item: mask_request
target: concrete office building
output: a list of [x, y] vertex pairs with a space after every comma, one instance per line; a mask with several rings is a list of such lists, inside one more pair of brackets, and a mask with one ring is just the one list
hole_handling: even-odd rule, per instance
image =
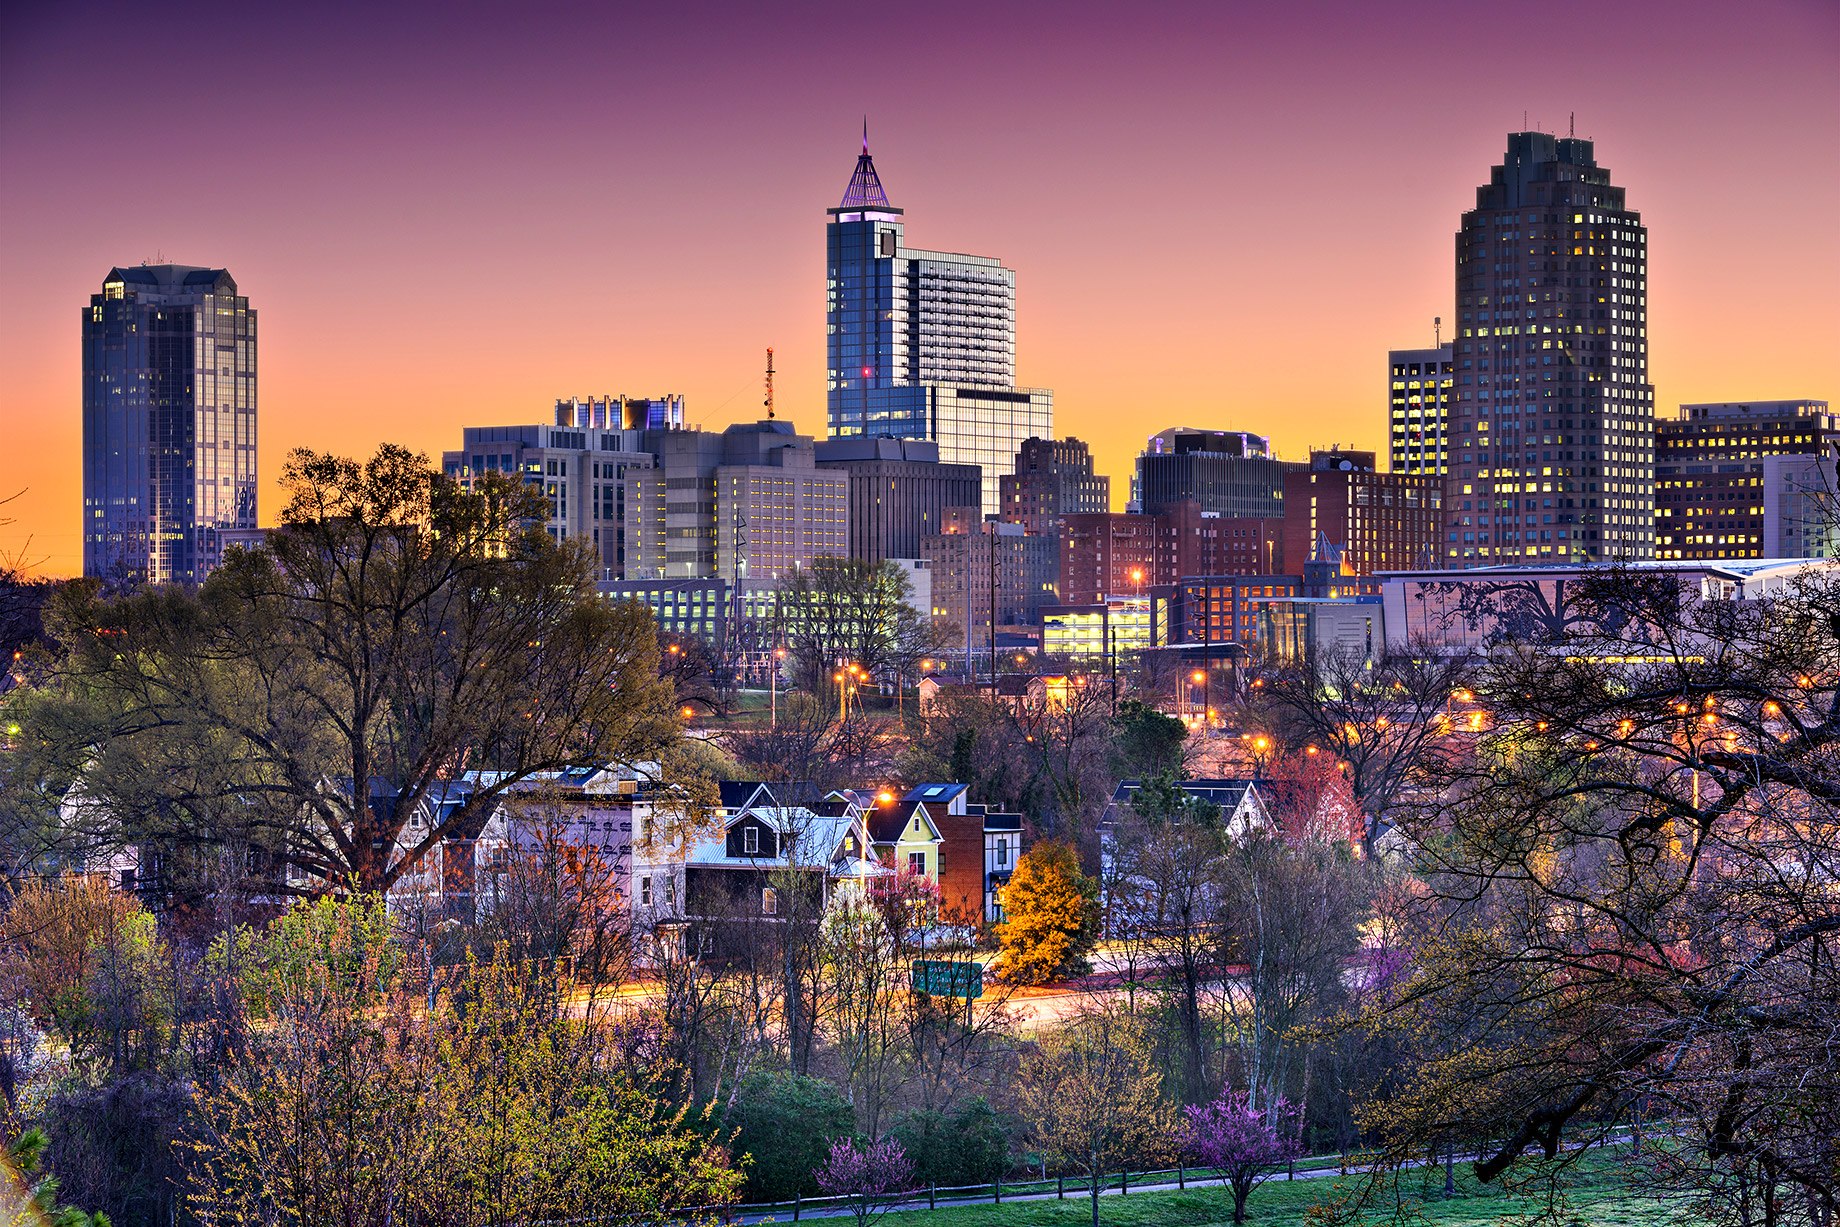
[[84, 312], [82, 324], [83, 488], [83, 574], [130, 581], [198, 583], [222, 560], [223, 533], [256, 528], [257, 314], [226, 269], [163, 264], [112, 268]]
[[1494, 168], [1456, 234], [1456, 393], [1444, 507], [1446, 563], [1459, 568], [1539, 561], [1557, 564], [1649, 559], [1653, 554], [1655, 436], [1653, 389], [1648, 377], [1646, 301], [1647, 231], [1586, 140], [1523, 131], [1509, 135], [1505, 161]]
[[902, 209], [890, 205], [864, 140], [863, 150], [840, 205], [827, 211], [827, 401], [830, 438], [884, 437], [931, 440], [946, 464], [978, 464], [983, 475], [982, 508], [987, 515], [1000, 512], [999, 478], [1026, 438], [1052, 438], [1052, 392], [1015, 386], [1015, 274], [993, 258], [907, 247]]
[[721, 433], [698, 430], [649, 430], [643, 433], [643, 447], [655, 457], [655, 467], [629, 478], [636, 486], [638, 534], [629, 533], [628, 580], [715, 578], [747, 590], [771, 586], [819, 556], [847, 553], [849, 474], [817, 467], [811, 436], [797, 435], [789, 422], [769, 420], [731, 426]]
[[1833, 527], [1833, 441], [1840, 437], [1840, 423], [1825, 400], [1784, 400], [1681, 405], [1678, 417], [1656, 422], [1656, 546], [1659, 559], [1702, 559], [1830, 557]]
[[1057, 531], [1065, 515], [1106, 513], [1110, 510], [1110, 478], [1095, 474], [1089, 445], [1075, 438], [1061, 440], [1032, 438], [1025, 440], [1014, 457], [1014, 472], [1000, 475], [999, 486], [1002, 519], [1023, 525], [1026, 533], [1045, 534]]
[[994, 611], [996, 627], [1036, 624], [1039, 609], [1058, 600], [1058, 543], [1051, 537], [1026, 534], [1021, 526], [993, 521], [978, 522], [976, 507], [966, 507], [947, 517], [946, 531], [923, 539], [923, 556], [931, 565], [930, 601], [934, 624], [960, 626], [969, 637], [973, 657], [986, 652]]
[[850, 438], [821, 441], [815, 445], [818, 468], [849, 475], [849, 555], [872, 563], [893, 557], [919, 557], [922, 538], [942, 532], [944, 509], [982, 503], [982, 471], [977, 465], [941, 464], [935, 442], [886, 438]]
[[1405, 349], [1389, 351], [1389, 414], [1391, 438], [1391, 471], [1395, 473], [1441, 475], [1447, 472], [1447, 435], [1455, 384], [1453, 343], [1430, 349]]
[[1322, 537], [1339, 547], [1353, 575], [1367, 575], [1386, 570], [1437, 566], [1441, 557], [1443, 478], [1433, 473], [1376, 472], [1373, 451], [1313, 451], [1308, 471], [1285, 476], [1284, 557], [1306, 559]]
[[1277, 460], [1266, 437], [1239, 432], [1170, 428], [1150, 437], [1137, 462], [1134, 498], [1143, 514], [1157, 515], [1183, 500], [1193, 500], [1205, 511], [1227, 518], [1277, 518], [1283, 514], [1284, 474], [1307, 469], [1307, 464]]
[[[649, 470], [654, 459], [643, 447], [641, 430], [624, 426], [624, 406], [657, 404], [613, 398], [599, 401], [557, 400], [554, 423], [463, 428], [462, 448], [442, 453], [445, 474], [466, 486], [485, 473], [514, 475], [525, 484], [541, 489], [548, 503], [547, 532], [555, 539], [589, 541], [600, 558], [602, 580], [619, 580], [627, 571], [630, 534], [637, 536], [628, 474]], [[676, 403], [681, 416], [681, 398], [666, 398]]]

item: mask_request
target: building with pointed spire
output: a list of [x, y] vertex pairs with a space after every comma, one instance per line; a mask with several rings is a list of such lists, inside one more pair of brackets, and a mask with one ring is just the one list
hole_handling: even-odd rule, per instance
[[827, 211], [827, 407], [830, 438], [890, 437], [933, 441], [944, 464], [979, 464], [983, 474], [983, 511], [993, 516], [1000, 511], [999, 481], [1026, 438], [1052, 438], [1052, 392], [1015, 385], [1015, 274], [995, 258], [910, 248], [905, 242], [903, 210], [890, 204], [869, 152], [865, 130], [863, 148], [840, 205]]
[[1506, 154], [1463, 217], [1456, 238], [1456, 383], [1444, 503], [1446, 565], [1458, 569], [1514, 563], [1580, 564], [1654, 557], [1655, 421], [1646, 332], [1647, 228], [1595, 157], [1592, 141], [1537, 132], [1510, 133]]

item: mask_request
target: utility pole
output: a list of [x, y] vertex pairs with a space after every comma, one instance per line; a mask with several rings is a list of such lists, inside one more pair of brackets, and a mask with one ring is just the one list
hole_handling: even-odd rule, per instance
[[997, 686], [997, 658], [995, 649], [996, 573], [996, 523], [987, 521], [989, 581], [989, 631], [988, 644], [990, 656], [991, 682], [991, 694], [995, 698]]

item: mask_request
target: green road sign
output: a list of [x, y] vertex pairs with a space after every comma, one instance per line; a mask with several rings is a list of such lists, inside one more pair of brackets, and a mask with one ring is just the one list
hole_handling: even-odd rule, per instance
[[982, 964], [972, 961], [915, 960], [912, 966], [912, 984], [915, 991], [935, 996], [959, 996], [975, 999], [981, 997], [983, 992]]

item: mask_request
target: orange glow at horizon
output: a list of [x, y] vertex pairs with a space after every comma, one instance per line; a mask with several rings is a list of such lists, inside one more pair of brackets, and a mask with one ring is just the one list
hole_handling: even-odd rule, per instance
[[[915, 247], [994, 255], [1017, 272], [1018, 383], [1055, 389], [1056, 434], [1086, 439], [1121, 508], [1143, 438], [1170, 425], [1255, 431], [1292, 459], [1316, 444], [1387, 450], [1386, 350], [1430, 345], [1434, 315], [1453, 331], [1453, 232], [1521, 122], [1564, 133], [1570, 115], [1650, 230], [1649, 345], [1658, 412], [1692, 401], [1840, 397], [1840, 229], [1840, 8], [1801, 2], [1603, 6], [1555, 0], [1530, 29], [1523, 14], [1433, 2], [1409, 8], [1331, 3], [1290, 12], [1180, 6], [1128, 23], [1104, 5], [999, 12], [949, 4], [913, 17], [908, 51], [879, 63], [873, 88], [840, 67], [875, 51], [879, 37], [818, 6], [708, 13], [457, 13], [442, 24], [381, 12], [335, 32], [307, 6], [220, 22], [119, 7], [24, 17], [0, 51], [0, 203], [11, 278], [0, 312], [0, 499], [0, 551], [56, 575], [80, 569], [80, 315], [110, 266], [156, 259], [227, 267], [259, 314], [260, 515], [267, 524], [281, 505], [274, 479], [292, 446], [361, 455], [390, 440], [440, 457], [466, 426], [550, 421], [558, 396], [685, 394], [690, 421], [712, 427], [762, 416], [763, 348], [774, 347], [776, 414], [805, 434], [824, 435], [824, 216], [850, 177], [864, 107], [878, 171]], [[122, 73], [110, 65], [183, 56], [218, 66], [209, 74]], [[1457, 65], [1488, 48], [1488, 72], [1466, 80]]]

